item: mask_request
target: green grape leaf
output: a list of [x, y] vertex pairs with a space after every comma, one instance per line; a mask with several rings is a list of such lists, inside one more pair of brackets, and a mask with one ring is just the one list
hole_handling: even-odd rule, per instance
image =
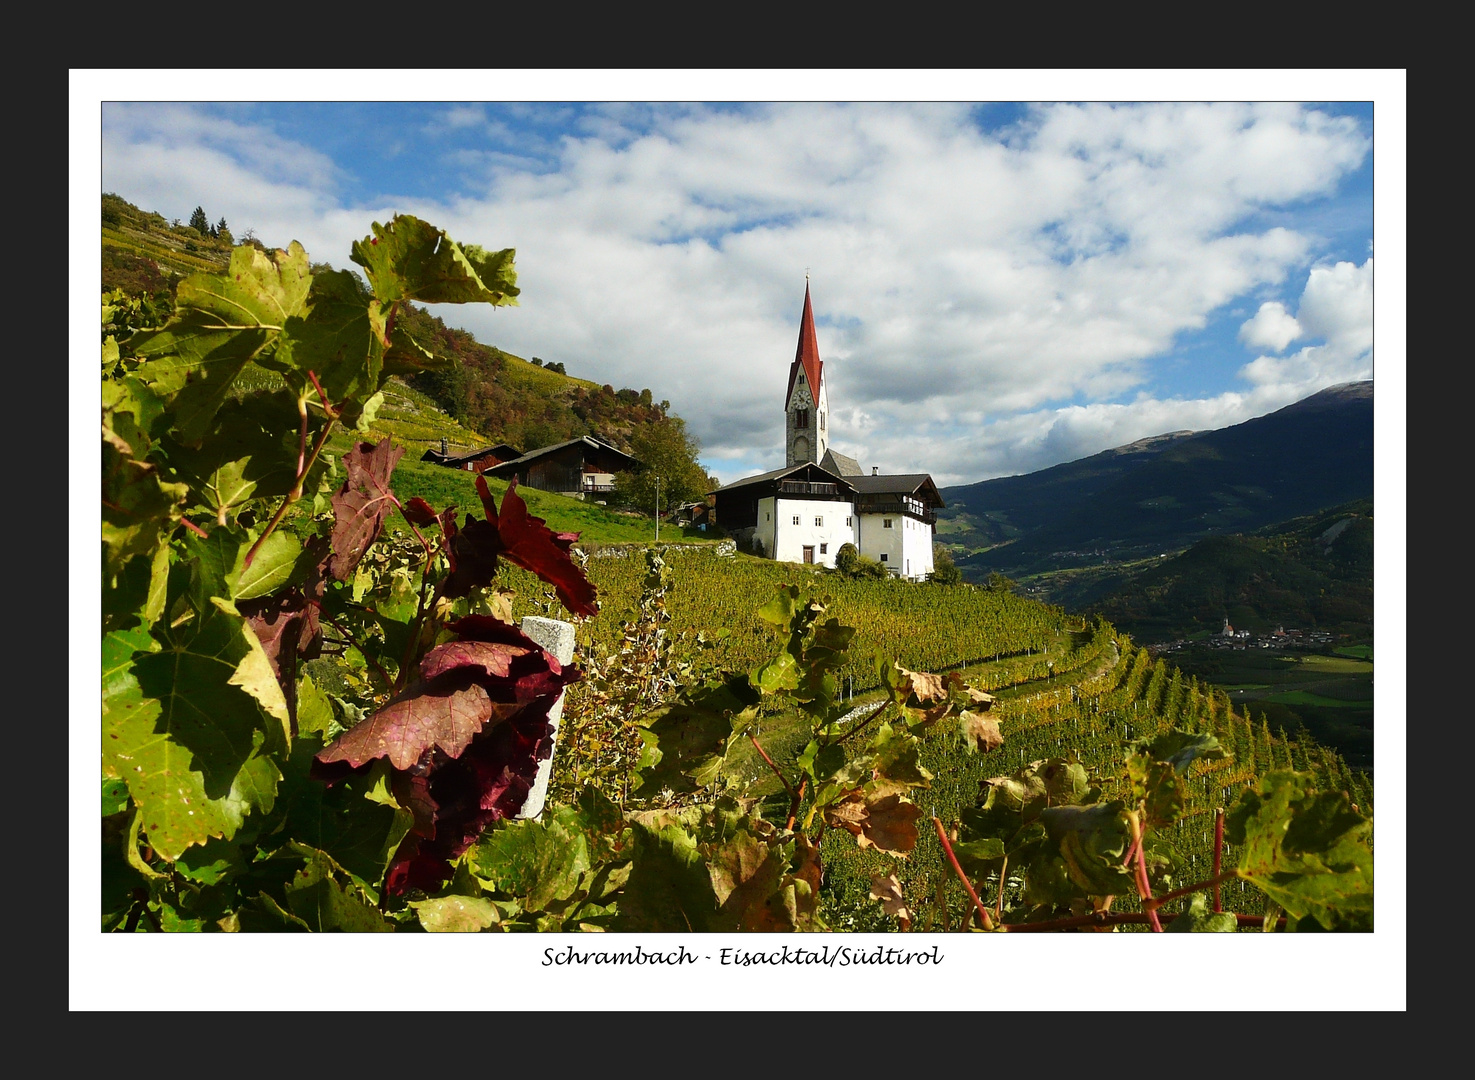
[[[174, 477], [190, 486], [193, 505], [207, 509], [223, 524], [253, 499], [275, 498], [287, 495], [296, 486], [300, 435], [296, 401], [286, 391], [273, 394], [257, 394], [223, 403], [213, 422], [210, 437], [196, 448], [165, 436], [160, 443]], [[321, 455], [309, 469], [303, 481], [303, 491], [313, 492], [328, 473], [329, 463]], [[316, 440], [324, 421], [314, 413], [308, 420], [308, 446]]]
[[351, 270], [324, 272], [314, 275], [306, 309], [288, 320], [285, 327], [294, 342], [290, 357], [275, 357], [264, 364], [283, 373], [300, 396], [317, 390], [309, 385], [307, 373], [312, 371], [331, 402], [338, 403], [352, 397], [367, 398], [379, 389], [385, 349], [382, 320], [374, 297], [364, 292], [359, 279]]
[[316, 684], [310, 675], [304, 674], [297, 684], [296, 702], [299, 737], [306, 735], [318, 735], [323, 742], [328, 742], [340, 732], [330, 698]]
[[1237, 921], [1235, 915], [1229, 912], [1208, 912], [1206, 898], [1201, 892], [1193, 896], [1188, 910], [1177, 914], [1175, 918], [1164, 924], [1164, 932], [1185, 933], [1195, 933], [1210, 932], [1221, 933], [1237, 931]]
[[306, 933], [311, 929], [306, 921], [285, 909], [268, 893], [262, 892], [253, 898], [248, 904], [241, 907], [237, 913], [239, 931], [244, 932], [283, 932]]
[[765, 694], [772, 694], [785, 690], [794, 690], [799, 688], [802, 673], [795, 657], [789, 651], [780, 651], [771, 659], [755, 667], [750, 674], [750, 680], [753, 686]]
[[327, 854], [294, 842], [291, 847], [306, 857], [306, 865], [295, 874], [285, 890], [288, 908], [311, 929], [317, 932], [334, 931], [358, 933], [392, 931], [395, 926], [367, 902], [357, 886], [338, 882], [335, 871], [342, 871]]
[[368, 770], [366, 774], [352, 774], [329, 786], [309, 777], [314, 754], [320, 747], [319, 739], [301, 733], [284, 768], [280, 799], [285, 805], [283, 833], [325, 853], [376, 897], [396, 847], [411, 829], [413, 815], [382, 793], [383, 771]]
[[1352, 809], [1346, 793], [1317, 791], [1305, 774], [1282, 770], [1265, 774], [1253, 791], [1246, 791], [1226, 817], [1225, 837], [1238, 851], [1237, 873], [1263, 891], [1294, 920], [1313, 918], [1327, 930], [1371, 928], [1373, 908], [1373, 861], [1369, 845], [1373, 822]]
[[1150, 761], [1141, 764], [1142, 775], [1134, 786], [1134, 791], [1142, 800], [1149, 824], [1155, 826], [1170, 824], [1178, 819], [1186, 810], [1189, 800], [1189, 793], [1186, 781], [1175, 767], [1167, 761]]
[[496, 904], [485, 898], [457, 895], [410, 902], [409, 907], [414, 910], [421, 926], [428, 932], [437, 933], [477, 932], [501, 925], [502, 915]]
[[678, 826], [667, 826], [657, 831], [637, 822], [633, 826], [634, 851], [630, 875], [619, 901], [619, 911], [613, 927], [620, 932], [704, 932], [717, 929], [720, 924], [719, 904], [707, 866], [693, 838]]
[[243, 565], [247, 547], [240, 552], [240, 563], [232, 567], [233, 585], [229, 581], [231, 600], [251, 600], [271, 595], [281, 589], [294, 577], [303, 549], [301, 542], [290, 532], [279, 529], [270, 534], [256, 551], [255, 556], [249, 568]]
[[1140, 740], [1134, 745], [1127, 759], [1130, 771], [1135, 762], [1165, 762], [1180, 774], [1184, 774], [1192, 762], [1201, 758], [1207, 760], [1223, 759], [1227, 756], [1216, 737], [1175, 729], [1152, 738]]
[[779, 595], [756, 610], [758, 617], [770, 623], [783, 627], [788, 627], [794, 619], [798, 606], [799, 588], [791, 585], [779, 585], [777, 591]]
[[1123, 861], [1132, 839], [1123, 803], [1117, 801], [1087, 806], [1063, 806], [1042, 808], [1038, 816], [1052, 842], [1057, 845], [1071, 881], [1088, 895], [1109, 895], [1130, 891], [1133, 886], [1133, 872]]
[[690, 791], [694, 785], [692, 774], [697, 769], [711, 769], [711, 758], [723, 756], [733, 732], [743, 730], [756, 715], [758, 696], [743, 675], [736, 675], [724, 683], [710, 682], [686, 693], [673, 704], [656, 708], [641, 719], [648, 748], [641, 762], [641, 790], [658, 791], [668, 787], [675, 791]]
[[364, 268], [375, 295], [380, 301], [411, 300], [427, 303], [455, 303], [484, 302], [496, 305], [516, 304], [517, 291], [513, 248], [490, 253], [475, 245], [458, 245], [442, 230], [411, 215], [397, 215], [386, 225], [372, 224], [372, 236], [353, 244], [351, 259]]
[[1003, 840], [996, 838], [982, 838], [974, 840], [953, 843], [953, 851], [965, 871], [981, 872], [985, 867], [992, 868], [993, 864], [1005, 856], [1005, 845]]
[[547, 823], [530, 820], [505, 824], [484, 834], [467, 854], [472, 870], [493, 889], [517, 896], [526, 911], [544, 911], [554, 902], [569, 899], [578, 888], [581, 875], [591, 868], [588, 846], [582, 833], [570, 831], [556, 819]]
[[230, 838], [253, 808], [270, 811], [279, 774], [275, 765], [261, 754], [280, 726], [239, 683], [244, 664], [249, 682], [255, 681], [251, 636], [242, 619], [210, 604], [179, 625], [161, 631], [156, 652], [133, 652], [127, 661], [121, 661], [127, 642], [117, 638], [104, 646], [103, 755], [105, 775], [124, 779], [143, 816], [143, 826], [154, 849], [171, 862], [187, 848], [215, 836]]
[[186, 879], [202, 885], [215, 885], [244, 870], [247, 864], [241, 848], [238, 844], [222, 839], [212, 838], [202, 845], [191, 848], [184, 852], [175, 863], [175, 869]]
[[151, 560], [180, 520], [189, 491], [186, 484], [164, 480], [153, 464], [133, 459], [105, 440], [102, 447], [102, 496], [101, 529], [104, 584], [105, 590], [134, 556], [142, 555]]
[[287, 252], [278, 251], [271, 257], [251, 246], [235, 247], [226, 275], [194, 274], [180, 283], [176, 295], [176, 316], [162, 329], [140, 331], [128, 340], [129, 349], [147, 361], [139, 370], [139, 377], [163, 386], [181, 386], [173, 400], [174, 428], [181, 442], [198, 445], [209, 432], [215, 414], [228, 397], [238, 375], [255, 356], [276, 343], [289, 318], [302, 312], [311, 281], [306, 252], [295, 240]]
[[128, 803], [128, 793], [126, 783], [119, 778], [104, 778], [101, 782], [101, 815], [105, 817], [126, 810]]

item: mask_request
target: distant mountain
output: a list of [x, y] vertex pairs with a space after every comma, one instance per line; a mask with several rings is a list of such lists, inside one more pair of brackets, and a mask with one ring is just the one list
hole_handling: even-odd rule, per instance
[[995, 571], [1018, 577], [1057, 569], [1135, 560], [1181, 550], [1207, 537], [1247, 533], [1373, 495], [1373, 392], [1371, 380], [1331, 387], [1273, 413], [1231, 427], [1209, 431], [1168, 433], [1034, 473], [942, 489], [948, 507], [939, 512], [938, 535], [968, 579], [982, 580]]
[[1160, 642], [1217, 633], [1226, 619], [1235, 627], [1262, 635], [1279, 627], [1326, 631], [1354, 641], [1370, 641], [1373, 621], [1373, 501], [1359, 500], [1246, 535], [1202, 539], [1177, 556], [1120, 566], [1060, 571], [1032, 580], [1031, 594], [1074, 612], [1097, 612], [1141, 642]]

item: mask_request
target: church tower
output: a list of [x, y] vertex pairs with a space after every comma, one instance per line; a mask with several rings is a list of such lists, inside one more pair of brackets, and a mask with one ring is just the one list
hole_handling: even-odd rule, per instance
[[827, 413], [827, 397], [823, 379], [823, 365], [819, 355], [807, 280], [796, 356], [790, 370], [785, 405], [786, 467], [807, 463], [819, 463], [828, 448]]

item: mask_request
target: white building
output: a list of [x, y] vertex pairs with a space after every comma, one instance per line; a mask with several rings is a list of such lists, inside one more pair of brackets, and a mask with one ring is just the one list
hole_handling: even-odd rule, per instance
[[829, 448], [828, 399], [807, 284], [797, 350], [790, 370], [785, 399], [785, 467], [730, 483], [712, 493], [716, 522], [733, 537], [778, 560], [834, 566], [836, 554], [844, 543], [853, 543], [862, 555], [884, 563], [891, 575], [921, 581], [933, 570], [934, 511], [945, 504], [928, 473], [880, 475], [875, 468], [867, 476], [856, 461]]

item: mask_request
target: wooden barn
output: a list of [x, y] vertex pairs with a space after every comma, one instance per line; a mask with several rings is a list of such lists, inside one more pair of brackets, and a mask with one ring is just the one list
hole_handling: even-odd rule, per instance
[[427, 449], [421, 460], [460, 470], [479, 472], [487, 472], [494, 466], [522, 457], [522, 451], [507, 444], [499, 444], [483, 448], [459, 455], [452, 455], [447, 452], [446, 442], [443, 438], [440, 450]]
[[592, 436], [583, 437], [535, 450], [487, 469], [487, 474], [507, 481], [515, 477], [521, 486], [582, 497], [613, 491], [615, 473], [639, 470], [643, 465], [637, 459]]

